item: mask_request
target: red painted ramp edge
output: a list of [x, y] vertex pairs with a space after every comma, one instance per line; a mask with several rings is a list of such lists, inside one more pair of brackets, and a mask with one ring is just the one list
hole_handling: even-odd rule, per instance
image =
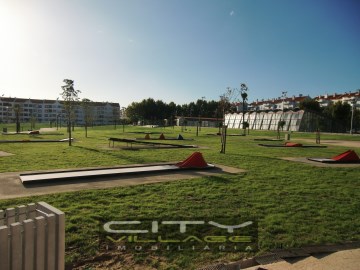
[[333, 160], [341, 162], [356, 161], [360, 161], [360, 159], [356, 152], [352, 150], [349, 150], [336, 156], [331, 159]]
[[299, 143], [286, 142], [285, 145], [287, 147], [302, 147], [303, 145]]
[[201, 153], [199, 152], [195, 152], [183, 161], [176, 164], [179, 168], [204, 168], [209, 167], [208, 163], [205, 161]]

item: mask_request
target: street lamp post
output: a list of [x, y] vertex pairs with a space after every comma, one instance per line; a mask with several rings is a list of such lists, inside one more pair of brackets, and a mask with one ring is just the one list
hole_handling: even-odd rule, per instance
[[240, 86], [241, 91], [242, 103], [242, 123], [244, 131], [244, 136], [246, 132], [245, 131], [245, 102], [247, 99], [248, 93], [247, 95], [248, 87], [245, 85], [247, 84], [242, 83]]
[[198, 136], [198, 132], [201, 131], [200, 119], [201, 117], [201, 111], [203, 104], [203, 102], [205, 98], [204, 95], [201, 99], [201, 103], [199, 107], [198, 121], [196, 133], [196, 136]]
[[56, 117], [56, 125], [58, 131], [59, 125], [59, 120], [60, 114], [57, 114]]
[[352, 107], [351, 120], [350, 134], [353, 134], [353, 124], [354, 112], [356, 104], [356, 101], [358, 101], [354, 98], [351, 103], [352, 103]]
[[8, 123], [9, 113], [9, 107], [7, 106], [5, 107], [6, 111], [6, 123]]
[[281, 95], [282, 101], [282, 110], [284, 113], [284, 101], [287, 97], [287, 91], [282, 91], [282, 97]]

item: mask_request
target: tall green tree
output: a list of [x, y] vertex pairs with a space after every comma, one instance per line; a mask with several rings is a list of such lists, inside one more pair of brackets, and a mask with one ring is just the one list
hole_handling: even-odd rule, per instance
[[22, 109], [20, 105], [21, 104], [15, 104], [13, 108], [15, 115], [16, 129], [16, 133], [20, 133], [21, 129], [20, 131], [20, 113]]
[[37, 120], [36, 114], [33, 113], [30, 118], [31, 130], [35, 129], [35, 125]]
[[153, 124], [158, 124], [163, 123], [163, 119], [174, 119], [174, 115], [180, 116], [184, 116], [197, 117], [201, 114], [201, 117], [215, 117], [218, 115], [216, 113], [219, 106], [219, 101], [208, 101], [200, 99], [195, 102], [191, 102], [187, 104], [178, 105], [173, 102], [171, 102], [168, 104], [160, 100], [155, 100], [151, 98], [142, 100], [141, 102], [133, 102], [127, 107], [126, 112], [127, 116], [131, 122], [136, 122], [140, 120]]
[[72, 116], [74, 113], [75, 108], [80, 98], [79, 98], [78, 94], [82, 92], [79, 90], [75, 90], [74, 87], [74, 81], [69, 79], [64, 79], [64, 81], [65, 85], [60, 87], [64, 90], [63, 91], [60, 95], [61, 95], [64, 103], [64, 107], [67, 119], [68, 132], [69, 136], [69, 146], [73, 145], [72, 144], [71, 136]]
[[114, 106], [112, 108], [112, 116], [114, 125], [114, 129], [116, 130], [118, 121], [120, 120], [120, 111], [118, 107]]
[[302, 110], [308, 110], [313, 112], [317, 112], [319, 113], [321, 112], [321, 108], [319, 102], [315, 100], [308, 97], [306, 98], [300, 102], [299, 107]]
[[323, 114], [325, 116], [331, 119], [332, 121], [332, 131], [337, 132], [345, 132], [349, 127], [350, 129], [351, 111], [351, 105], [347, 103], [343, 103], [339, 100], [337, 103], [331, 104], [324, 109]]

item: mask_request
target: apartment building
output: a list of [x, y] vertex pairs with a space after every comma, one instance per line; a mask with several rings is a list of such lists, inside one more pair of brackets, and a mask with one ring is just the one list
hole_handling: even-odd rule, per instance
[[[66, 114], [63, 101], [59, 100], [31, 99], [4, 97], [0, 97], [0, 123], [7, 123], [15, 121], [15, 113], [14, 108], [19, 106], [20, 110], [19, 114], [20, 122], [29, 122], [34, 120], [38, 123], [60, 123], [64, 125], [66, 124]], [[94, 125], [106, 125], [114, 123], [115, 120], [119, 120], [120, 116], [120, 107], [119, 103], [99, 102], [91, 102], [90, 105], [91, 123]], [[76, 107], [73, 114], [75, 125], [84, 125], [84, 110], [80, 103]]]
[[[299, 96], [277, 98], [265, 100], [257, 100], [249, 104], [245, 109], [246, 114], [242, 115], [242, 103], [236, 104], [239, 113], [229, 113], [225, 115], [224, 123], [230, 128], [235, 128], [242, 129], [242, 122], [247, 122], [250, 129], [265, 130], [276, 130], [279, 121], [284, 120], [285, 122], [284, 131], [314, 131], [320, 126], [322, 130], [330, 131], [334, 129], [329, 120], [320, 115], [311, 112], [305, 111], [299, 109], [300, 102], [307, 98], [311, 98], [308, 96], [299, 95]], [[358, 91], [340, 94], [322, 95], [314, 98], [314, 100], [318, 101], [321, 107], [325, 107], [337, 102], [347, 103], [351, 105], [353, 110], [358, 110], [360, 107], [360, 89]]]
[[314, 98], [317, 102], [318, 101], [321, 107], [325, 107], [333, 103], [335, 103], [339, 101], [343, 103], [346, 102], [350, 104], [354, 104], [356, 108], [360, 108], [360, 90], [353, 92], [346, 92], [341, 94], [333, 93], [335, 94], [330, 94], [320, 95]]
[[249, 104], [249, 110], [252, 111], [256, 111], [277, 110], [292, 110], [300, 107], [299, 106], [300, 102], [307, 98], [309, 98], [309, 96], [303, 96], [301, 93], [299, 96], [285, 97], [281, 97], [264, 100], [265, 99], [259, 100], [257, 98], [257, 100]]

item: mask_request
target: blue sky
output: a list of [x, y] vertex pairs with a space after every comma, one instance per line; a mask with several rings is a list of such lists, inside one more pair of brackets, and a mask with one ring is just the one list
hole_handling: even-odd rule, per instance
[[119, 102], [122, 107], [149, 97], [179, 104], [188, 103], [205, 96], [207, 100], [218, 100], [220, 95], [226, 92], [226, 86], [239, 88], [240, 83], [246, 83], [249, 89], [249, 101], [264, 98], [280, 97], [282, 91], [287, 91], [289, 96], [300, 94], [314, 96], [327, 93], [354, 91], [360, 88], [360, 0], [168, 0], [0, 0], [0, 95], [16, 97], [56, 99], [60, 96], [62, 81], [66, 78], [75, 80], [75, 88], [82, 91], [79, 97], [99, 101]]

